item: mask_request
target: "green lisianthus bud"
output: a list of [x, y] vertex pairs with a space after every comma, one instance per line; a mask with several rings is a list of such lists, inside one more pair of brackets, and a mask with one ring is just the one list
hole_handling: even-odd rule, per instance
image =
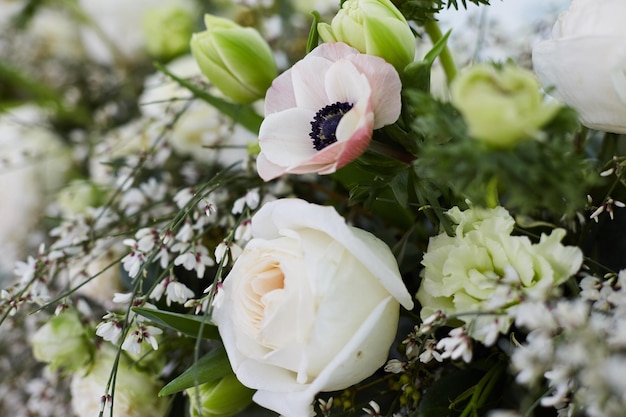
[[239, 382], [234, 374], [230, 374], [219, 380], [199, 385], [198, 387], [190, 388], [186, 390], [190, 400], [190, 417], [229, 417], [234, 415], [246, 408], [251, 402], [254, 391], [244, 386]]
[[467, 124], [471, 136], [493, 147], [504, 148], [513, 146], [521, 140], [535, 136], [539, 129], [553, 118], [561, 106], [556, 101], [546, 101], [538, 81], [532, 72], [509, 64], [499, 67], [487, 64], [473, 65], [463, 71], [456, 77], [451, 85], [451, 102], [462, 114]]
[[194, 25], [194, 19], [193, 12], [187, 8], [176, 5], [167, 5], [148, 10], [145, 14], [142, 20], [142, 28], [148, 53], [152, 56], [168, 60], [180, 55], [187, 51], [189, 47], [189, 41], [193, 31]]
[[88, 180], [73, 180], [65, 187], [58, 192], [57, 197], [57, 202], [62, 212], [69, 215], [83, 213], [90, 207], [96, 207], [102, 203], [107, 194], [96, 184]]
[[191, 41], [191, 51], [204, 75], [225, 95], [234, 101], [240, 103], [249, 103], [263, 97], [277, 74], [277, 69], [271, 49], [267, 43], [255, 29], [242, 27], [230, 20], [207, 14], [205, 18], [206, 30], [193, 35]]
[[399, 73], [414, 60], [416, 45], [415, 38], [405, 18], [390, 0], [346, 0], [330, 25], [326, 23], [319, 23], [317, 27], [320, 38], [325, 42], [343, 42], [359, 50], [360, 52], [381, 57], [394, 66]]
[[73, 372], [81, 368], [91, 359], [92, 353], [92, 348], [88, 341], [86, 329], [81, 322], [78, 313], [74, 310], [67, 310], [58, 315], [53, 317], [34, 334], [31, 340], [31, 344], [34, 356], [37, 360], [48, 363], [51, 369], [56, 369], [60, 368], [69, 372]]

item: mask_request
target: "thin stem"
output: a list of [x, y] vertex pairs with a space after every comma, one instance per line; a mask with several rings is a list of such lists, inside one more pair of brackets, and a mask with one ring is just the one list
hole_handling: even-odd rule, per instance
[[[447, 45], [446, 45], [439, 56], [440, 61], [444, 70], [448, 83], [449, 84], [455, 77], [457, 73], [457, 69], [452, 55]], [[437, 21], [433, 20], [429, 20], [424, 26], [425, 31], [431, 40], [433, 44], [437, 43], [443, 36], [442, 32], [439, 26]]]

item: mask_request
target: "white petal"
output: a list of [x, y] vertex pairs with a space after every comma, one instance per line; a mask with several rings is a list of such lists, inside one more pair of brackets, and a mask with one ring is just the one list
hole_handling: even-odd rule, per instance
[[313, 146], [312, 140], [308, 135], [311, 130], [310, 122], [314, 119], [315, 113], [306, 109], [294, 108], [279, 113], [275, 113], [270, 115], [265, 118], [261, 126], [259, 134], [259, 140], [261, 151], [270, 162], [285, 167], [297, 165], [315, 155], [316, 151]]

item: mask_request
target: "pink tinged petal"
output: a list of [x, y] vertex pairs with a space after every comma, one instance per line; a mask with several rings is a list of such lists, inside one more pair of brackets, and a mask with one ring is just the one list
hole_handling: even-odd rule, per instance
[[[358, 103], [348, 112], [343, 116], [337, 127], [336, 135], [337, 142], [316, 153], [312, 158], [302, 164], [299, 168], [307, 167], [309, 172], [316, 172], [323, 174], [329, 174], [346, 165], [356, 159], [367, 149], [372, 137], [374, 116], [371, 110], [371, 104], [368, 99]], [[310, 169], [316, 169], [312, 171]]]
[[394, 67], [381, 58], [369, 55], [359, 54], [348, 58], [355, 66], [355, 67], [367, 77], [371, 90], [373, 109], [375, 115], [374, 128], [375, 129], [394, 123], [399, 117], [401, 110], [401, 91], [402, 85], [398, 74]]
[[258, 156], [256, 161], [257, 171], [260, 177], [265, 181], [269, 181], [280, 176], [285, 174], [286, 172], [284, 167], [275, 164], [269, 161], [266, 156], [262, 152]]
[[344, 43], [340, 42], [333, 42], [331, 43], [324, 43], [312, 50], [309, 56], [315, 56], [322, 57], [334, 62], [352, 55], [359, 55], [359, 51], [356, 49]]
[[265, 107], [264, 111], [266, 116], [270, 114], [282, 111], [296, 106], [296, 101], [293, 89], [292, 73], [291, 70], [287, 70], [287, 71], [278, 76], [272, 83], [266, 94], [265, 101]]

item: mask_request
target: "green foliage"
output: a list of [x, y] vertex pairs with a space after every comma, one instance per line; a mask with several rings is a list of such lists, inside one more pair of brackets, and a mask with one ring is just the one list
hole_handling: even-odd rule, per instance
[[207, 339], [220, 339], [219, 334], [216, 327], [208, 323], [207, 317], [188, 314], [183, 314], [141, 307], [134, 307], [132, 310], [136, 313], [141, 315], [149, 319], [155, 323], [167, 327], [194, 338], [201, 337]]
[[189, 368], [176, 378], [163, 387], [159, 393], [159, 396], [167, 396], [204, 383], [216, 381], [233, 372], [232, 371], [225, 350], [221, 347], [210, 352], [201, 358]]
[[415, 115], [413, 129], [424, 138], [419, 156], [414, 165], [419, 178], [427, 179], [440, 188], [448, 187], [461, 198], [466, 198], [476, 205], [491, 206], [502, 203], [508, 208], [521, 214], [536, 215], [545, 210], [555, 213], [571, 214], [585, 206], [585, 188], [593, 184], [590, 167], [582, 154], [576, 151], [572, 133], [578, 125], [571, 109], [563, 108], [544, 130], [540, 138], [531, 138], [521, 142], [513, 148], [503, 150], [490, 148], [468, 136], [463, 120], [456, 110], [449, 104], [440, 102], [425, 94], [411, 92], [410, 97]]
[[[428, 22], [436, 19], [435, 14], [441, 10], [453, 7], [458, 10], [459, 7], [458, 0], [394, 0], [394, 3], [403, 14], [407, 20], [415, 21], [418, 25], [422, 25]], [[490, 5], [489, 0], [469, 0], [469, 2], [478, 5]], [[461, 0], [462, 7], [467, 9], [467, 0]]]

